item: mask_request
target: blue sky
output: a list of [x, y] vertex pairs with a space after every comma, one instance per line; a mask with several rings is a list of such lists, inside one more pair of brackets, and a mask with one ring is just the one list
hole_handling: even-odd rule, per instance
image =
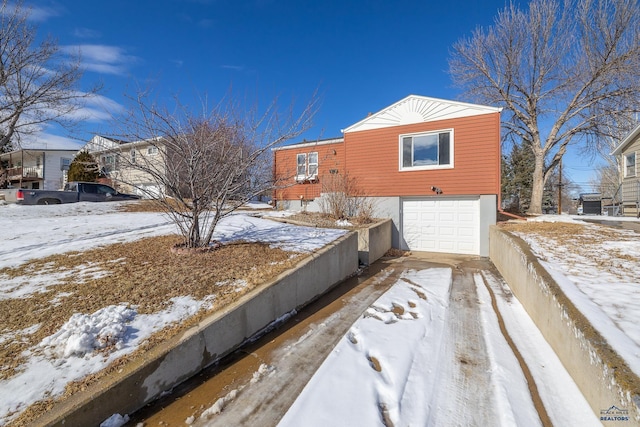
[[[197, 107], [204, 96], [212, 104], [230, 92], [243, 100], [265, 104], [278, 97], [284, 108], [294, 100], [301, 107], [318, 90], [321, 102], [314, 128], [300, 137], [308, 139], [336, 137], [346, 127], [410, 94], [466, 101], [452, 85], [447, 73], [449, 49], [460, 37], [469, 36], [475, 27], [491, 25], [498, 10], [505, 6], [505, 0], [467, 1], [373, 1], [179, 0], [113, 0], [108, 2], [31, 0], [25, 3], [32, 8], [39, 35], [52, 34], [63, 49], [80, 50], [86, 71], [83, 82], [85, 88], [98, 81], [105, 85], [100, 97], [87, 108], [92, 118], [83, 123], [80, 138], [89, 139], [93, 134], [110, 132], [105, 110], [117, 111], [124, 106], [124, 93], [133, 94], [138, 87], [151, 88], [159, 100], [178, 95], [182, 102]], [[565, 171], [577, 182], [588, 182], [588, 160], [571, 155], [565, 165]], [[45, 137], [57, 145], [66, 135], [57, 132], [57, 137]]]

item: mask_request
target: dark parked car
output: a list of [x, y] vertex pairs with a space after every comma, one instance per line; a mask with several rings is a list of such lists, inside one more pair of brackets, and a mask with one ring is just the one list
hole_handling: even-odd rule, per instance
[[69, 203], [80, 202], [97, 202], [112, 201], [135, 200], [141, 198], [136, 195], [120, 193], [108, 185], [96, 183], [82, 182], [70, 182], [65, 185], [64, 190], [60, 191], [20, 189], [16, 191], [16, 202], [20, 204], [29, 205], [39, 205]]

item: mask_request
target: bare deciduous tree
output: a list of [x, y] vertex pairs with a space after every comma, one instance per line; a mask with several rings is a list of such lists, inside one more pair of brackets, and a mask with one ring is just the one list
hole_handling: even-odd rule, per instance
[[476, 101], [505, 107], [503, 124], [508, 136], [529, 142], [535, 157], [530, 213], [541, 213], [544, 184], [552, 171], [558, 164], [570, 143], [593, 145], [610, 133], [611, 117], [628, 115], [639, 110], [640, 86], [640, 5], [634, 0], [533, 0], [525, 12], [512, 3], [499, 13], [492, 27], [475, 29], [471, 37], [459, 40], [453, 47], [449, 63], [450, 73], [455, 83]]
[[[24, 8], [21, 1], [14, 3], [7, 0], [1, 0], [0, 7], [0, 152], [8, 152], [19, 148], [24, 137], [40, 132], [43, 125], [54, 123], [66, 128], [71, 128], [79, 119], [72, 114], [80, 108], [82, 100], [94, 95], [99, 90], [98, 85], [85, 93], [76, 89], [83, 74], [79, 58], [63, 58], [55, 40], [48, 38], [39, 44], [35, 42], [36, 28], [28, 22], [30, 11]], [[0, 172], [0, 187], [6, 184]]]
[[316, 98], [307, 104], [300, 114], [294, 116], [293, 105], [285, 117], [278, 113], [276, 100], [272, 103], [264, 114], [257, 114], [256, 108], [243, 114], [236, 105], [221, 105], [200, 115], [194, 115], [184, 106], [179, 104], [171, 111], [148, 101], [142, 94], [135, 102], [135, 109], [120, 123], [127, 132], [119, 137], [131, 141], [140, 141], [141, 146], [153, 147], [156, 156], [134, 155], [114, 149], [119, 169], [131, 169], [133, 174], [120, 173], [118, 179], [135, 187], [142, 173], [161, 189], [161, 195], [151, 194], [164, 211], [169, 215], [178, 227], [184, 239], [184, 246], [188, 248], [207, 247], [211, 245], [215, 229], [220, 220], [232, 213], [245, 203], [273, 188], [275, 184], [271, 171], [270, 152], [272, 148], [294, 138], [309, 129], [316, 110]]

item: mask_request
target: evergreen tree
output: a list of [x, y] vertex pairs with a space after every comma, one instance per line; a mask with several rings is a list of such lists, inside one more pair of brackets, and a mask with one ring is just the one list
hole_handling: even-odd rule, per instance
[[68, 181], [74, 181], [95, 182], [100, 175], [99, 170], [99, 166], [96, 160], [88, 151], [80, 151], [78, 154], [70, 164], [68, 174]]
[[519, 212], [525, 212], [530, 205], [533, 183], [533, 172], [535, 165], [535, 161], [534, 156], [526, 141], [514, 144], [510, 153], [508, 156], [503, 156], [502, 163], [502, 198], [506, 205], [506, 209]]

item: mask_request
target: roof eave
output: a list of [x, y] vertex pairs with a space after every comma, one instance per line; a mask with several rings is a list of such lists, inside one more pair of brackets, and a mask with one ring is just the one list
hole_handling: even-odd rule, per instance
[[615, 156], [622, 153], [627, 146], [635, 140], [638, 135], [640, 135], [640, 124], [634, 128], [629, 134], [628, 136], [623, 139], [623, 141], [609, 154]]

